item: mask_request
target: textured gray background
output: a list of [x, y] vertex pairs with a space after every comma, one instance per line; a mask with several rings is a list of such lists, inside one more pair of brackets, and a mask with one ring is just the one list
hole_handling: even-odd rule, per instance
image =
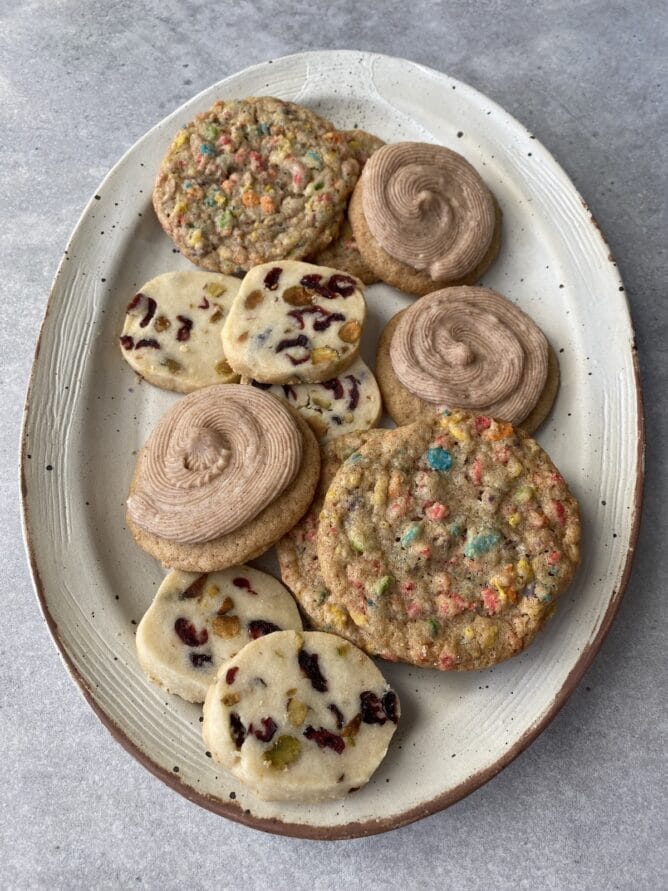
[[[356, 0], [300, 4], [275, 0], [248, 3], [50, 0], [20, 3], [0, 1], [0, 239], [5, 306], [2, 340], [2, 537], [5, 543], [3, 607], [0, 625], [0, 736], [3, 754], [0, 880], [1, 887], [326, 888], [654, 888], [666, 885], [665, 636], [666, 573], [663, 563], [668, 488], [660, 465], [668, 436], [665, 394], [668, 389], [666, 273], [666, 20], [666, 2], [424, 2], [365, 5]], [[615, 626], [580, 686], [548, 730], [499, 777], [444, 813], [384, 836], [348, 842], [316, 843], [262, 835], [197, 809], [149, 775], [113, 741], [72, 685], [46, 631], [33, 594], [22, 547], [17, 497], [16, 456], [22, 405], [37, 332], [59, 256], [82, 208], [109, 167], [154, 123], [203, 87], [251, 63], [305, 49], [356, 48], [403, 56], [447, 72], [490, 96], [523, 122], [566, 168], [599, 222], [621, 269], [636, 325], [645, 391], [649, 437], [647, 496], [635, 568]]]

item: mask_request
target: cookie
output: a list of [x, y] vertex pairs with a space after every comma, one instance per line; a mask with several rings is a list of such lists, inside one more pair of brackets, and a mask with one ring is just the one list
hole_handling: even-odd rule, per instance
[[170, 568], [193, 572], [211, 572], [249, 561], [264, 552], [294, 525], [308, 509], [318, 481], [320, 460], [318, 445], [307, 423], [289, 405], [254, 388], [231, 384], [201, 389], [181, 399], [161, 418], [138, 457], [127, 503], [127, 525], [139, 545]]
[[289, 587], [312, 628], [339, 634], [364, 650], [373, 649], [372, 644], [367, 642], [364, 627], [358, 627], [350, 617], [347, 608], [333, 599], [320, 571], [317, 550], [317, 534], [319, 517], [327, 491], [341, 464], [355, 454], [364, 443], [387, 432], [379, 430], [370, 430], [350, 433], [327, 442], [322, 448], [321, 459], [321, 473], [315, 498], [308, 512], [276, 545], [281, 574], [284, 583]]
[[[342, 270], [358, 278], [366, 285], [377, 283], [381, 279], [363, 260], [356, 243], [350, 223], [346, 216], [341, 229], [335, 240], [313, 260], [314, 263]], [[354, 157], [358, 162], [361, 170], [369, 157], [385, 143], [374, 135], [361, 130], [341, 131]]]
[[494, 260], [500, 247], [501, 211], [495, 199], [474, 168], [459, 154], [440, 146], [418, 143], [397, 143], [385, 146], [374, 153], [365, 166], [350, 200], [348, 214], [356, 241], [363, 259], [384, 281], [406, 292], [421, 296], [446, 285], [471, 284], [478, 281]]
[[313, 632], [283, 631], [254, 641], [221, 667], [215, 683], [209, 688], [204, 705], [203, 740], [212, 757], [262, 799], [313, 802], [340, 798], [366, 784], [385, 756], [399, 719], [399, 699], [369, 657], [336, 635]]
[[376, 365], [379, 383], [387, 411], [396, 423], [401, 425], [424, 419], [445, 408], [461, 408], [510, 421], [530, 433], [540, 425], [551, 409], [559, 384], [559, 361], [544, 335], [531, 319], [512, 303], [489, 289], [462, 286], [434, 292], [392, 318], [382, 333], [378, 347]]
[[578, 505], [552, 461], [535, 441], [506, 422], [458, 411], [389, 431], [369, 441], [339, 469], [328, 491], [320, 518], [317, 546], [322, 576], [337, 602], [342, 603], [379, 652], [389, 652], [402, 661], [443, 670], [484, 668], [508, 658], [527, 647], [555, 609], [556, 598], [569, 585], [579, 562], [580, 521]]
[[141, 667], [152, 681], [170, 692], [192, 702], [203, 702], [221, 664], [241, 650], [249, 641], [273, 632], [287, 629], [302, 630], [302, 624], [298, 609], [291, 595], [275, 578], [256, 569], [242, 565], [209, 574], [196, 574], [174, 571], [165, 577], [151, 605], [139, 624], [136, 636], [137, 653]]
[[350, 276], [333, 269], [295, 261], [285, 261], [281, 263], [258, 265], [247, 274], [229, 312], [222, 334], [223, 349], [232, 369], [241, 375], [265, 383], [288, 384], [327, 381], [346, 370], [358, 355], [362, 329], [366, 316], [366, 305], [361, 282]]
[[238, 278], [220, 274], [195, 271], [179, 271], [162, 274], [145, 283], [128, 305], [120, 342], [122, 355], [134, 370], [150, 383], [164, 389], [185, 393], [218, 383], [230, 383], [239, 380], [226, 361], [221, 344], [221, 333], [225, 317], [240, 286]]
[[200, 267], [235, 275], [268, 261], [312, 256], [327, 246], [338, 233], [348, 197], [360, 170], [344, 139], [329, 122], [303, 106], [269, 97], [253, 97], [244, 99], [219, 101], [180, 130], [173, 140], [162, 163], [153, 192], [153, 204], [161, 225], [185, 256]]
[[284, 399], [302, 414], [321, 443], [341, 436], [352, 431], [370, 429], [377, 424], [382, 414], [382, 403], [378, 385], [373, 374], [359, 356], [343, 374], [328, 381], [315, 384], [274, 385], [261, 383], [243, 377], [242, 381]]

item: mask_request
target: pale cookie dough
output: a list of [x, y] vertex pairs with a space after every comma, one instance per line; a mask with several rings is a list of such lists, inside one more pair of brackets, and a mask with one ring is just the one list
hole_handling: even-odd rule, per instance
[[370, 659], [350, 643], [337, 636], [318, 632], [283, 631], [254, 641], [221, 667], [215, 683], [209, 688], [204, 706], [203, 740], [212, 757], [262, 799], [313, 802], [339, 798], [367, 783], [384, 757], [399, 720], [399, 699]]
[[223, 347], [229, 363], [238, 374], [265, 383], [287, 384], [326, 381], [341, 373], [351, 365], [358, 353], [366, 311], [363, 287], [360, 281], [334, 269], [295, 261], [256, 266], [246, 276], [228, 315], [222, 334]]
[[143, 285], [128, 305], [120, 342], [122, 355], [134, 370], [153, 385], [185, 394], [212, 384], [237, 382], [238, 376], [226, 362], [221, 343], [221, 333], [227, 313], [241, 284], [237, 278], [220, 274], [195, 271], [177, 271], [159, 275]]
[[302, 622], [295, 602], [287, 590], [273, 577], [253, 568], [242, 565], [209, 574], [196, 574], [174, 571], [165, 577], [151, 605], [139, 624], [136, 636], [137, 651], [140, 664], [150, 680], [172, 693], [192, 702], [203, 702], [221, 664], [241, 650], [249, 641], [270, 633], [287, 629], [302, 630]]
[[284, 399], [302, 414], [321, 443], [326, 442], [355, 430], [367, 430], [377, 425], [382, 413], [382, 403], [378, 385], [373, 374], [359, 356], [344, 373], [330, 380], [315, 384], [287, 384], [279, 385], [265, 384], [245, 378], [240, 381], [249, 384]]
[[333, 125], [304, 106], [269, 97], [252, 97], [244, 99], [218, 101], [177, 133], [161, 165], [152, 200], [160, 223], [186, 257], [203, 268], [236, 275], [264, 262], [315, 255], [332, 241], [339, 231], [347, 199], [357, 179], [360, 168], [343, 135], [334, 129]]
[[580, 561], [580, 521], [578, 505], [557, 469], [535, 441], [507, 423], [458, 411], [392, 430], [368, 442], [341, 467], [330, 486], [320, 518], [317, 546], [321, 573], [337, 602], [342, 603], [380, 653], [390, 652], [401, 661], [444, 670], [478, 669], [492, 665], [526, 648], [554, 611], [557, 598], [570, 582]]

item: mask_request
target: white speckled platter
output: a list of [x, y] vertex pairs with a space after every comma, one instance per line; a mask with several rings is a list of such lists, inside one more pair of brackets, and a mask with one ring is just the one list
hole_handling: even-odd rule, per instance
[[[534, 137], [493, 102], [462, 83], [407, 61], [347, 51], [301, 54], [255, 66], [207, 89], [156, 126], [117, 163], [86, 207], [55, 278], [35, 358], [22, 441], [22, 481], [26, 544], [40, 603], [56, 643], [88, 702], [121, 744], [155, 774], [194, 801], [228, 817], [271, 832], [318, 838], [342, 838], [388, 830], [448, 806], [496, 774], [546, 726], [582, 676], [612, 622], [628, 575], [639, 520], [643, 453], [643, 422], [632, 329], [621, 280], [596, 223], [565, 173]], [[200, 709], [160, 691], [145, 680], [135, 656], [134, 631], [164, 575], [157, 563], [136, 547], [124, 524], [124, 504], [136, 454], [158, 417], [177, 398], [140, 381], [121, 358], [117, 344], [127, 302], [143, 282], [166, 270], [189, 267], [159, 226], [151, 206], [152, 183], [162, 156], [175, 131], [216, 99], [260, 94], [301, 101], [346, 129], [359, 126], [389, 140], [435, 141], [461, 152], [477, 167], [499, 200], [504, 214], [503, 247], [484, 283], [506, 294], [538, 322], [558, 352], [563, 380], [553, 412], [536, 436], [563, 472], [582, 506], [584, 525], [583, 566], [549, 627], [526, 653], [488, 672], [451, 674], [380, 664], [402, 699], [403, 718], [388, 757], [368, 786], [338, 803], [305, 806], [259, 802], [206, 757], [200, 734]], [[363, 351], [372, 363], [378, 331], [389, 317], [412, 300], [383, 284], [369, 288], [370, 320]]]

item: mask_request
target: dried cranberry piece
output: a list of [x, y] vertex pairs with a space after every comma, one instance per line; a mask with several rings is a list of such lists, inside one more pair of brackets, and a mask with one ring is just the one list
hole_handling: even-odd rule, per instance
[[177, 341], [182, 342], [189, 340], [193, 323], [191, 319], [181, 315], [177, 315], [177, 320], [182, 323], [177, 331], [176, 336]]
[[390, 690], [383, 695], [382, 702], [382, 706], [387, 718], [395, 724], [397, 724], [399, 715], [398, 698], [395, 692]]
[[200, 597], [202, 593], [208, 577], [208, 574], [201, 575], [179, 595], [179, 599], [183, 600], [188, 599], [192, 599]]
[[349, 276], [338, 273], [336, 273], [330, 277], [327, 283], [327, 287], [344, 298], [353, 294], [356, 288], [356, 283], [354, 279]]
[[257, 593], [252, 588], [249, 579], [242, 577], [235, 577], [232, 581], [235, 586], [239, 588], [244, 589], [250, 594], [257, 595]]
[[345, 722], [344, 717], [341, 711], [335, 704], [332, 703], [328, 705], [328, 708], [334, 715], [336, 722], [337, 729], [343, 729]]
[[345, 321], [345, 316], [340, 313], [330, 313], [326, 319], [319, 319], [314, 322], [314, 330], [320, 332], [328, 329], [331, 324], [337, 321]]
[[238, 672], [238, 666], [234, 666], [227, 670], [225, 678], [228, 685], [232, 685]]
[[193, 624], [186, 618], [180, 617], [175, 621], [174, 630], [185, 645], [192, 647], [197, 647], [205, 644], [208, 640], [208, 632], [205, 628], [198, 632]]
[[139, 292], [128, 304], [126, 310], [128, 312], [132, 311], [140, 302], [144, 295]]
[[125, 350], [132, 350], [134, 346], [134, 341], [131, 335], [122, 335], [120, 338], [120, 342], [122, 346]]
[[251, 384], [252, 386], [262, 390], [268, 390], [272, 385], [271, 383], [267, 383], [259, 382], [255, 380], [251, 380]]
[[138, 341], [135, 346], [135, 350], [142, 348], [147, 348], [160, 349], [160, 344], [156, 339], [152, 338], [146, 338]]
[[303, 734], [307, 739], [315, 741], [320, 748], [330, 748], [338, 754], [341, 754], [345, 748], [345, 741], [342, 737], [335, 734], [322, 727], [317, 730], [310, 725], [305, 730]]
[[307, 348], [309, 343], [308, 338], [304, 335], [299, 335], [295, 338], [281, 340], [274, 350], [278, 353], [286, 349], [293, 347], [298, 347]]
[[300, 284], [305, 287], [315, 291], [327, 299], [334, 299], [337, 295], [326, 286], [321, 283], [322, 279], [322, 276], [318, 274], [309, 274], [302, 277]]
[[303, 358], [296, 358], [288, 353], [287, 357], [293, 366], [297, 366], [303, 364], [307, 362], [309, 358], [308, 352]]
[[250, 725], [248, 729], [248, 735], [254, 735], [259, 741], [266, 742], [270, 742], [278, 728], [274, 720], [270, 717], [260, 719], [265, 730], [259, 730], [254, 728], [253, 724]]
[[[323, 316], [326, 319], [331, 313], [318, 305], [311, 305], [300, 309], [291, 310], [287, 314], [295, 319], [301, 331], [304, 329], [304, 315], [309, 314], [315, 314]], [[314, 324], [314, 328], [320, 323], [317, 319]], [[316, 329], [320, 331], [325, 329]]]
[[387, 717], [380, 699], [372, 691], [365, 691], [360, 694], [360, 701], [362, 721], [368, 724], [378, 724], [382, 725], [386, 722]]
[[199, 305], [198, 303], [198, 308], [206, 309], [209, 308], [210, 304], [206, 296], [204, 296], [201, 303]]
[[274, 632], [282, 630], [278, 626], [270, 622], [262, 620], [254, 620], [248, 623], [248, 634], [251, 639], [256, 639]]
[[360, 381], [352, 375], [346, 375], [346, 379], [351, 382], [349, 391], [350, 397], [348, 405], [349, 410], [353, 410], [358, 406], [360, 393], [359, 392], [359, 388]]
[[230, 712], [230, 729], [231, 735], [237, 749], [240, 749], [245, 741], [246, 737], [246, 729], [238, 714], [234, 712]]
[[344, 390], [342, 384], [338, 378], [334, 378], [329, 380], [322, 383], [322, 386], [327, 389], [333, 391], [335, 399], [339, 399], [343, 398], [344, 394]]
[[201, 667], [205, 663], [212, 663], [212, 656], [208, 654], [190, 652], [190, 659], [193, 666], [197, 668]]
[[153, 317], [155, 313], [157, 305], [156, 301], [150, 297], [146, 297], [148, 306], [147, 311], [145, 315], [139, 323], [140, 327], [144, 328], [149, 324]]
[[298, 661], [301, 671], [310, 681], [313, 688], [319, 692], [326, 692], [328, 689], [328, 683], [322, 674], [319, 667], [319, 658], [317, 654], [311, 654], [302, 648], [298, 654]]
[[272, 268], [267, 274], [264, 279], [264, 285], [268, 290], [272, 291], [277, 289], [279, 280], [282, 272], [282, 268], [277, 266]]

